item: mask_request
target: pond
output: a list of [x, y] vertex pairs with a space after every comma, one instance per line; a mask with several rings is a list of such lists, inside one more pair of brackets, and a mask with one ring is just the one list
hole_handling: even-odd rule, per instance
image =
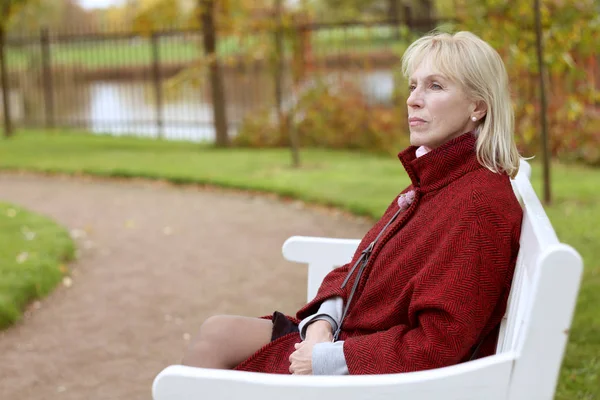
[[[212, 141], [215, 135], [212, 114], [212, 108], [208, 85], [183, 84], [172, 88], [167, 79], [162, 83], [163, 103], [161, 118], [158, 111], [155, 86], [148, 80], [111, 80], [113, 81], [71, 82], [54, 83], [54, 126], [79, 128], [98, 133], [155, 137], [159, 135], [169, 140]], [[265, 110], [275, 110], [275, 90], [272, 76], [265, 72], [255, 71], [248, 73], [225, 71], [224, 82], [230, 135], [235, 135], [238, 126], [244, 118]], [[370, 104], [391, 104], [394, 85], [394, 74], [389, 68], [364, 72], [330, 71], [325, 78], [344, 78], [357, 85]], [[43, 91], [39, 88], [21, 84], [19, 88], [11, 90], [12, 115], [19, 126], [44, 126], [47, 121]], [[289, 92], [289, 83], [285, 83], [284, 92]], [[289, 97], [284, 102], [289, 103]]]

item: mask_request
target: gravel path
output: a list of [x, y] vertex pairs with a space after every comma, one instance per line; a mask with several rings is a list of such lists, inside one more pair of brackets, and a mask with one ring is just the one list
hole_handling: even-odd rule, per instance
[[281, 255], [281, 245], [291, 235], [306, 235], [355, 238], [363, 235], [369, 227], [369, 222], [328, 210], [305, 206], [298, 202], [281, 202], [272, 197], [204, 188], [178, 187], [159, 182], [125, 181], [2, 173], [0, 177], [0, 198], [51, 217], [68, 228], [77, 241], [79, 256], [71, 265], [71, 283], [67, 280], [48, 297], [32, 305], [20, 323], [0, 333], [0, 399], [28, 400], [47, 399], [91, 400], [96, 399], [149, 400], [153, 377], [167, 365], [178, 362], [190, 338], [207, 316], [223, 313], [256, 316], [270, 314], [274, 309], [293, 314], [305, 301], [306, 270], [302, 265], [285, 261]]

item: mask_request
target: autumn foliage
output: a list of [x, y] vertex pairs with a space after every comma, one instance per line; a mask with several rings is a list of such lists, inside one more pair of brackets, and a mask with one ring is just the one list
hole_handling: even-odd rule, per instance
[[[600, 73], [598, 46], [600, 39], [600, 4], [592, 0], [543, 0], [541, 6], [544, 47], [544, 60], [548, 73], [546, 77], [547, 87], [550, 148], [553, 156], [563, 159], [583, 161], [590, 164], [600, 165]], [[539, 74], [535, 48], [534, 16], [531, 1], [519, 0], [461, 0], [456, 2], [460, 22], [456, 28], [470, 30], [478, 34], [498, 50], [505, 62], [509, 73], [516, 117], [516, 133], [522, 154], [530, 156], [540, 154], [540, 111], [539, 102], [540, 90], [537, 83]]]
[[314, 85], [303, 91], [295, 105], [284, 111], [285, 121], [283, 128], [279, 130], [279, 124], [272, 112], [266, 111], [257, 116], [246, 119], [234, 141], [237, 146], [264, 147], [280, 147], [289, 145], [287, 129], [296, 129], [301, 146], [337, 149], [367, 150], [378, 153], [395, 154], [408, 145], [408, 134], [405, 109], [401, 108], [377, 106], [369, 103], [358, 88], [348, 81], [342, 81], [334, 84], [320, 81]]
[[[593, 1], [543, 0], [542, 5], [542, 20], [544, 32], [545, 60], [548, 72], [547, 81], [549, 105], [548, 120], [552, 156], [565, 160], [574, 160], [600, 166], [600, 69], [597, 45], [600, 41], [600, 9]], [[540, 90], [538, 86], [538, 69], [535, 48], [534, 16], [531, 2], [523, 0], [456, 0], [457, 23], [450, 26], [450, 30], [469, 30], [480, 36], [498, 50], [505, 62], [509, 73], [516, 120], [515, 132], [521, 153], [525, 156], [539, 156], [541, 152], [540, 135]], [[350, 90], [342, 94], [338, 89], [321, 87], [318, 91], [303, 93], [294, 120], [303, 145], [327, 146], [337, 148], [359, 148], [367, 150], [394, 152], [398, 149], [385, 147], [401, 142], [407, 132], [401, 100], [397, 106], [386, 109], [369, 107], [359, 92]], [[238, 144], [259, 146], [284, 144], [281, 134], [268, 118], [263, 115], [246, 121], [237, 140]]]

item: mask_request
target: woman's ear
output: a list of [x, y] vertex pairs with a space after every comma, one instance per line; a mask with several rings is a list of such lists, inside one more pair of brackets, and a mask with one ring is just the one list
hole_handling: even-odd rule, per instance
[[473, 108], [471, 113], [471, 117], [472, 116], [476, 117], [477, 120], [481, 120], [487, 113], [487, 104], [482, 100], [478, 100], [473, 103]]

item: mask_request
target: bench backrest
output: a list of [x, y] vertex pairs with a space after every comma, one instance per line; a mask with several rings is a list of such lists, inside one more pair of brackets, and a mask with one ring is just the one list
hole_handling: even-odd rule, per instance
[[524, 211], [520, 242], [520, 249], [505, 317], [502, 323], [497, 348], [497, 353], [511, 351], [519, 354], [511, 382], [511, 398], [528, 399], [552, 399], [562, 360], [579, 288], [582, 271], [582, 260], [575, 250], [568, 246], [560, 243], [550, 222], [529, 180], [531, 168], [528, 163], [523, 161], [518, 175], [512, 182], [514, 191], [522, 206]]
[[[501, 324], [497, 353], [510, 352], [518, 354], [511, 380], [510, 400], [552, 399], [555, 389], [579, 288], [583, 267], [580, 255], [570, 246], [560, 243], [540, 202], [534, 191], [529, 178], [532, 167], [523, 160], [519, 173], [511, 182], [524, 211], [519, 254], [505, 316]], [[360, 241], [351, 239], [292, 237], [283, 245], [283, 252], [286, 259], [309, 264], [307, 296], [308, 302], [315, 296], [324, 276], [333, 268], [344, 264], [350, 261]]]

